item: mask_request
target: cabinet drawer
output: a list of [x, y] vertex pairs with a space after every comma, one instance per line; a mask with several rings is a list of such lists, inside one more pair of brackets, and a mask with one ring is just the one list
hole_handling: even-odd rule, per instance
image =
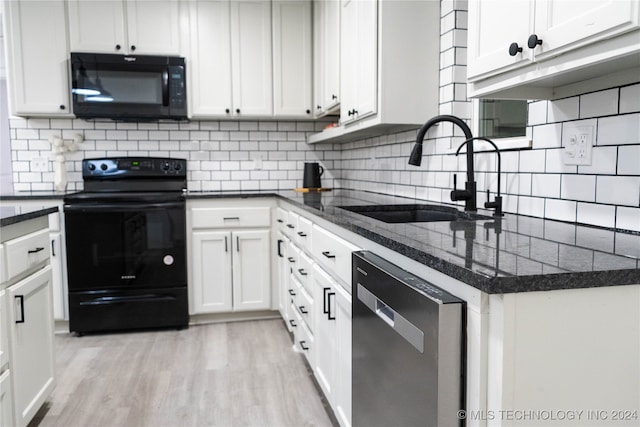
[[191, 212], [192, 228], [226, 228], [231, 227], [235, 228], [242, 227], [269, 227], [271, 224], [269, 207], [232, 207], [228, 208], [192, 208]]
[[301, 248], [310, 252], [311, 248], [312, 222], [308, 219], [299, 215], [298, 219], [296, 232], [295, 237], [296, 241]]
[[312, 254], [314, 258], [330, 272], [333, 276], [345, 285], [347, 290], [351, 293], [351, 252], [359, 250], [359, 248], [347, 241], [318, 226], [313, 225], [312, 248]]
[[313, 322], [313, 298], [303, 286], [301, 286], [295, 300], [296, 305], [302, 319], [308, 328], [309, 330], [313, 331], [314, 327]]
[[278, 207], [275, 211], [275, 213], [276, 229], [283, 232], [283, 233], [287, 235], [289, 234], [286, 225], [288, 222], [288, 216], [289, 212], [283, 209]]
[[36, 267], [49, 259], [51, 245], [49, 235], [49, 230], [45, 229], [37, 232], [31, 233], [26, 235], [9, 241], [5, 243], [6, 259], [6, 279], [10, 280]]
[[7, 279], [6, 274], [5, 253], [5, 249], [3, 244], [0, 244], [0, 283], [4, 283]]
[[296, 241], [296, 234], [298, 230], [297, 228], [299, 215], [296, 214], [292, 212], [288, 212], [287, 221], [286, 219], [285, 226], [285, 233], [295, 241]]
[[294, 344], [296, 349], [304, 354], [311, 366], [313, 366], [313, 349], [313, 335], [309, 330], [296, 307], [293, 307], [294, 318], [293, 321], [296, 327], [293, 327], [294, 339], [295, 340]]
[[8, 320], [6, 316], [5, 299], [6, 299], [4, 290], [0, 290], [0, 372], [3, 371], [5, 366], [8, 362], [8, 333], [7, 324]]
[[307, 292], [311, 292], [311, 283], [310, 276], [312, 268], [312, 260], [301, 251], [297, 255], [296, 262], [294, 266], [292, 266], [294, 275], [307, 290]]

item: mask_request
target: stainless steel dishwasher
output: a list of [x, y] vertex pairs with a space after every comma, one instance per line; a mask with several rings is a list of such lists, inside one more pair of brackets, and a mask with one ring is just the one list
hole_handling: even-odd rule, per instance
[[458, 411], [465, 408], [465, 302], [368, 251], [353, 252], [353, 278], [352, 368], [353, 406], [352, 421], [354, 427], [391, 426], [405, 427], [420, 426], [460, 426], [465, 423], [458, 418]]

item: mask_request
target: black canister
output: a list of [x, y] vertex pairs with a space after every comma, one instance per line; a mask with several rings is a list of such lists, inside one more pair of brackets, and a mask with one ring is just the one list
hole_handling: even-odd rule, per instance
[[324, 171], [324, 169], [319, 163], [315, 162], [305, 162], [304, 166], [303, 177], [303, 188], [321, 188], [321, 177]]

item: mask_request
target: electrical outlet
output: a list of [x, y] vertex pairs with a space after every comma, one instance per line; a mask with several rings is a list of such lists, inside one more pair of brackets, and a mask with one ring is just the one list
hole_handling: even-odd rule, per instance
[[565, 165], [591, 165], [592, 161], [593, 135], [593, 126], [578, 126], [569, 136], [568, 140], [565, 145], [563, 156]]
[[38, 158], [33, 158], [31, 161], [31, 171], [34, 172], [48, 172], [49, 170], [49, 161], [47, 158], [43, 157], [36, 157]]

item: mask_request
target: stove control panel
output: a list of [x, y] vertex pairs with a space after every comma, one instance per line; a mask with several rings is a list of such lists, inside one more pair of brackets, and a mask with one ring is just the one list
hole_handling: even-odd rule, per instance
[[162, 177], [186, 177], [186, 173], [187, 167], [185, 159], [166, 158], [134, 157], [124, 157], [120, 158], [109, 158], [83, 159], [83, 179], [120, 179], [139, 178]]

